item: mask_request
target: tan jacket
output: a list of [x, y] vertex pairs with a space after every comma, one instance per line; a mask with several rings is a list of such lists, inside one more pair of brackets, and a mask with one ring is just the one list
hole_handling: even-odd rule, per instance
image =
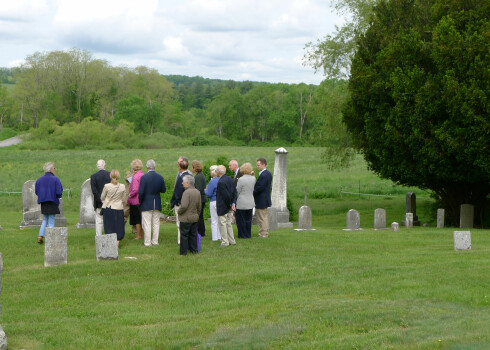
[[193, 187], [188, 187], [184, 192], [181, 199], [181, 203], [178, 212], [180, 222], [191, 223], [198, 222], [201, 208], [201, 195], [200, 191]]
[[125, 190], [125, 186], [122, 184], [115, 185], [111, 183], [107, 183], [104, 187], [101, 195], [101, 199], [103, 203], [102, 208], [106, 208], [110, 207], [112, 209], [119, 210], [123, 210], [123, 203], [122, 201], [124, 196]]

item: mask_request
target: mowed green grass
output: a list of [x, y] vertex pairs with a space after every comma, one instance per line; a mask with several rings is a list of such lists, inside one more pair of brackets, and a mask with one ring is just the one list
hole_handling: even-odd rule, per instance
[[[268, 239], [257, 239], [257, 228], [253, 227], [252, 240], [238, 241], [236, 246], [221, 248], [207, 236], [203, 240], [201, 253], [194, 256], [179, 257], [174, 224], [162, 224], [159, 247], [146, 248], [128, 232], [121, 244], [119, 261], [95, 261], [94, 230], [77, 229], [79, 199], [75, 190], [94, 170], [95, 161], [101, 157], [117, 166], [127, 167], [132, 158], [154, 158], [167, 179], [175, 175], [175, 161], [180, 154], [205, 161], [224, 155], [242, 162], [264, 156], [273, 160], [273, 149], [257, 148], [214, 149], [210, 147], [163, 151], [100, 152], [86, 151], [48, 152], [0, 151], [4, 176], [0, 188], [14, 190], [25, 181], [40, 176], [42, 165], [47, 159], [56, 161], [57, 172], [66, 188], [72, 185], [74, 197], [65, 200], [65, 212], [68, 222], [68, 265], [44, 269], [44, 247], [35, 243], [38, 229], [18, 230], [23, 214], [19, 195], [0, 196], [0, 251], [3, 255], [4, 269], [1, 276], [2, 286], [0, 323], [7, 334], [10, 349], [321, 349], [490, 349], [489, 269], [490, 257], [490, 230], [472, 230], [472, 251], [453, 251], [453, 228], [437, 229], [433, 227], [403, 228], [398, 232], [372, 230], [374, 208], [386, 208], [388, 224], [403, 218], [406, 190], [413, 190], [421, 197], [428, 197], [424, 192], [395, 186], [370, 174], [359, 158], [351, 169], [331, 172], [317, 160], [322, 150], [292, 148], [288, 157], [288, 190], [296, 208], [302, 205], [304, 185], [308, 185], [308, 192], [326, 198], [310, 199], [316, 231], [295, 231], [288, 229], [273, 231]], [[353, 192], [359, 180], [366, 193], [394, 194], [396, 197], [375, 197], [332, 194], [351, 183]], [[351, 208], [360, 210], [362, 231], [343, 231], [346, 211]], [[423, 222], [431, 222], [434, 212], [429, 198], [419, 198], [417, 213]]]

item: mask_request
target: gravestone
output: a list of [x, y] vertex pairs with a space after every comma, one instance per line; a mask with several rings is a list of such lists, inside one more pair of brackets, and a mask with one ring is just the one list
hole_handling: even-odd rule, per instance
[[[7, 337], [0, 324], [0, 350], [6, 350], [7, 348]], [[2, 253], [0, 253], [0, 296], [1, 294], [1, 275], [3, 268], [3, 264]], [[0, 306], [0, 311], [1, 309], [1, 304]]]
[[[41, 226], [44, 217], [41, 211], [41, 205], [37, 203], [38, 198], [35, 192], [35, 180], [29, 180], [24, 183], [22, 190], [23, 212], [23, 219], [21, 223], [20, 228], [21, 229], [29, 227], [37, 227]], [[60, 214], [57, 214], [55, 218], [55, 227], [66, 227], [67, 224], [64, 215], [64, 202], [61, 197], [59, 206]]]
[[391, 230], [395, 232], [399, 231], [399, 223], [395, 222], [394, 221], [391, 225]]
[[406, 213], [405, 218], [406, 222], [405, 220], [405, 226], [408, 228], [412, 228], [413, 226], [413, 213]]
[[346, 217], [346, 221], [347, 221], [346, 225], [346, 229], [342, 229], [347, 231], [354, 230], [362, 230], [360, 227], [360, 215], [358, 211], [353, 209], [350, 209], [347, 214]]
[[115, 233], [111, 234], [107, 234], [99, 236], [95, 236], [96, 255], [97, 261], [104, 260], [118, 260], [118, 255], [117, 234]]
[[277, 222], [279, 228], [292, 228], [293, 224], [289, 220], [289, 211], [287, 208], [287, 157], [288, 151], [282, 147], [275, 150], [276, 155], [275, 159], [271, 197], [272, 203], [272, 207], [276, 208], [277, 212]]
[[474, 206], [471, 204], [462, 204], [460, 208], [460, 228], [473, 228], [474, 220]]
[[277, 210], [277, 209], [273, 207], [269, 207], [268, 210], [269, 227], [269, 231], [273, 231], [278, 229]]
[[[406, 195], [406, 213], [412, 213], [413, 217], [412, 222], [413, 222], [413, 226], [420, 226], [420, 220], [419, 222], [418, 217], [416, 214], [416, 196], [414, 192], [408, 192]], [[402, 220], [402, 225], [405, 225], [406, 220], [406, 216], [404, 220]]]
[[445, 209], [437, 209], [437, 228], [444, 228], [444, 221], [445, 213]]
[[305, 185], [305, 202], [304, 206], [300, 207], [298, 217], [298, 228], [294, 230], [314, 230], [312, 227], [312, 213], [311, 209], [307, 204], [307, 188]]
[[81, 187], [80, 204], [79, 217], [79, 221], [76, 226], [78, 228], [95, 228], [95, 217], [94, 202], [90, 179], [86, 179], [83, 183]]
[[374, 211], [374, 230], [386, 230], [386, 211], [383, 209], [382, 209], [379, 208]]
[[44, 266], [46, 267], [62, 265], [67, 264], [67, 243], [68, 233], [66, 227], [57, 227], [51, 228], [47, 227], [45, 234], [45, 253]]
[[455, 231], [453, 232], [454, 242], [454, 249], [457, 250], [470, 250], [471, 248], [471, 235], [470, 231]]

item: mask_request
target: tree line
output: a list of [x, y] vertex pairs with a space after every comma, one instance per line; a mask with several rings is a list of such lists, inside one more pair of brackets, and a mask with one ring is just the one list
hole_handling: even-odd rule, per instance
[[331, 134], [337, 138], [339, 134], [333, 127], [342, 130], [340, 107], [347, 96], [347, 83], [340, 79], [327, 80], [320, 85], [296, 84], [273, 84], [261, 82], [241, 82], [174, 75], [162, 76], [157, 70], [143, 66], [132, 68], [111, 66], [107, 61], [94, 58], [89, 51], [76, 48], [68, 51], [37, 52], [26, 57], [24, 65], [11, 70], [3, 68], [0, 72], [3, 84], [0, 90], [0, 101], [1, 125], [18, 130], [38, 129], [43, 121], [52, 127], [79, 124], [86, 118], [112, 128], [131, 126], [135, 133], [149, 136], [159, 133], [190, 139], [196, 144], [212, 143], [229, 140], [245, 145], [274, 143], [323, 145], [327, 140], [324, 135]]

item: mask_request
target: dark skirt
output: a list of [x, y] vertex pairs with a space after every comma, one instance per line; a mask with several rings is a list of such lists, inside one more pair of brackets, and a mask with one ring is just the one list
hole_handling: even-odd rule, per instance
[[41, 213], [45, 215], [47, 215], [60, 214], [59, 205], [51, 201], [41, 202]]
[[235, 213], [236, 223], [238, 231], [238, 238], [251, 238], [252, 218], [253, 211], [252, 209], [248, 210], [243, 210], [237, 209]]
[[105, 208], [103, 214], [103, 218], [104, 230], [105, 234], [109, 234], [116, 233], [117, 235], [117, 240], [119, 241], [123, 239], [125, 234], [124, 214], [124, 210], [116, 210], [109, 208]]
[[141, 214], [140, 205], [130, 205], [130, 225], [141, 225], [142, 222], [142, 218]]

